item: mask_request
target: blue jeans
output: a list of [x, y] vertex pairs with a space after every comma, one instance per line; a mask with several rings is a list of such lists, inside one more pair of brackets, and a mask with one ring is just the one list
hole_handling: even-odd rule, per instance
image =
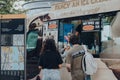
[[61, 80], [60, 75], [60, 71], [57, 69], [43, 69], [42, 72], [42, 79], [40, 80]]

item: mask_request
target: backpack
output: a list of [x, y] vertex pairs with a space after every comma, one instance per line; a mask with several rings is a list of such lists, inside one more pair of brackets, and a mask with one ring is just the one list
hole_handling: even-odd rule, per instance
[[85, 53], [82, 60], [82, 67], [85, 74], [90, 75], [94, 75], [92, 74], [96, 73], [97, 69], [97, 64], [95, 60], [94, 59], [94, 58], [91, 53], [88, 52], [86, 46], [84, 45], [81, 46], [84, 48]]
[[27, 45], [27, 50], [30, 51], [36, 48], [38, 37], [38, 33], [35, 31], [31, 31], [27, 36], [27, 43], [26, 41]]

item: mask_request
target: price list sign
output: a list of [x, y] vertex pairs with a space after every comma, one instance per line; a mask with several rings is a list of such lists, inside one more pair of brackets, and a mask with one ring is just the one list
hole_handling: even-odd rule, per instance
[[0, 38], [1, 41], [0, 46], [1, 44], [0, 51], [0, 63], [1, 61], [0, 69], [1, 77], [0, 75], [1, 80], [25, 80], [25, 65], [24, 67], [25, 63], [25, 55], [24, 57], [25, 53], [25, 20], [24, 18], [22, 19], [1, 19], [1, 20], [0, 24], [1, 22], [0, 31], [1, 31]]

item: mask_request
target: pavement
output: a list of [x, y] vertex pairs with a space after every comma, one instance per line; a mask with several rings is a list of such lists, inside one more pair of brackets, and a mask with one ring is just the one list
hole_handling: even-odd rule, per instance
[[98, 65], [98, 69], [96, 73], [93, 75], [92, 76], [92, 80], [118, 80], [115, 76], [111, 69], [109, 69], [107, 65], [102, 61], [100, 60], [102, 59], [99, 58], [95, 59]]
[[[106, 64], [102, 61], [101, 60], [100, 58], [96, 58], [95, 60], [96, 60], [98, 67], [97, 72], [93, 75], [91, 76], [92, 80], [118, 80], [115, 76], [111, 69], [108, 68]], [[62, 79], [60, 80], [71, 80], [71, 76], [69, 71], [68, 73], [67, 70], [64, 65], [63, 68], [61, 70], [61, 77]]]
[[106, 59], [102, 58], [101, 60], [106, 64], [109, 69], [111, 69], [117, 78], [119, 80], [120, 80], [120, 59]]
[[[97, 62], [98, 66], [97, 72], [95, 74], [91, 76], [92, 80], [118, 80], [111, 69], [109, 69], [107, 65], [102, 61], [101, 60], [100, 58], [95, 58], [96, 62]], [[65, 65], [64, 63], [61, 69], [60, 68], [61, 80], [72, 80], [71, 77], [71, 76], [70, 72], [68, 72], [65, 66]], [[28, 80], [36, 80], [36, 75], [34, 78]]]

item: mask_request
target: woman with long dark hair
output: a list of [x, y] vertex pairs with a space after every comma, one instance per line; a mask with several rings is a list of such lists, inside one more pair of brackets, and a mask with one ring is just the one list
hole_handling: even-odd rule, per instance
[[59, 69], [60, 69], [63, 62], [59, 52], [58, 51], [56, 47], [55, 40], [53, 39], [49, 39], [49, 38], [45, 40], [43, 44], [42, 50], [40, 55], [39, 68], [42, 69], [41, 72], [42, 76], [41, 79], [44, 80], [61, 80], [60, 77], [60, 73]]

